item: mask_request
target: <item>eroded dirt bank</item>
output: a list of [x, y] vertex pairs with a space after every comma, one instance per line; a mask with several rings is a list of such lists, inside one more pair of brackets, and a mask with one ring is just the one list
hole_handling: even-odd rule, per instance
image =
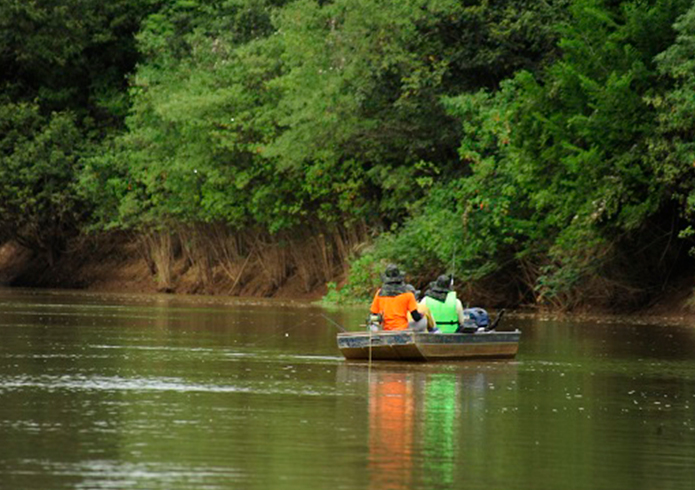
[[[326, 285], [330, 280], [339, 284], [345, 279], [345, 252], [336, 254], [336, 242], [318, 241], [313, 237], [282, 245], [257, 243], [246, 249], [230, 253], [223, 241], [216, 244], [214, 240], [206, 241], [205, 253], [196, 253], [180, 239], [162, 242], [156, 239], [122, 233], [75, 240], [53, 265], [49, 266], [45, 258], [11, 241], [0, 245], [0, 286], [76, 289], [103, 292], [199, 294], [225, 296], [266, 297], [305, 300], [318, 300], [326, 294]], [[629, 311], [602, 306], [587, 306], [573, 314], [601, 314], [606, 313], [654, 315], [668, 317], [682, 316], [695, 318], [693, 295], [695, 282], [687, 276], [675, 282], [664, 286], [663, 291], [650, 302]], [[532, 307], [528, 310], [537, 313], [544, 310]], [[503, 306], [482, 303], [493, 308]], [[554, 315], [563, 313], [554, 310], [549, 312]]]
[[[316, 280], [302, 276], [302, 271], [288, 271], [287, 277], [280, 278], [270, 265], [248, 256], [243, 260], [221, 264], [210, 264], [205, 271], [187, 255], [182, 253], [173, 253], [165, 263], [153, 257], [152, 251], [141, 240], [122, 235], [115, 235], [76, 242], [50, 267], [44, 258], [11, 241], [0, 245], [0, 286], [76, 289], [109, 292], [200, 294], [238, 296], [272, 297], [309, 300], [320, 299], [326, 292], [325, 282], [320, 283]], [[340, 271], [336, 271], [335, 278], [339, 280]]]

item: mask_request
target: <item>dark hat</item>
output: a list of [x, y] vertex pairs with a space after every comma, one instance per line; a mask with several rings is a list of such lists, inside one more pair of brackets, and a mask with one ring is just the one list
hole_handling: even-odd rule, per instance
[[432, 288], [433, 290], [438, 291], [447, 291], [447, 293], [450, 289], [450, 279], [448, 276], [444, 275], [440, 275], [437, 279]]
[[398, 266], [393, 264], [389, 264], [385, 269], [384, 273], [382, 275], [382, 279], [384, 283], [398, 283], [404, 281], [405, 275], [403, 271], [399, 270]]
[[419, 301], [419, 300], [421, 296], [421, 291], [416, 289], [412, 284], [406, 284], [406, 291], [411, 292], [414, 294], [415, 298]]

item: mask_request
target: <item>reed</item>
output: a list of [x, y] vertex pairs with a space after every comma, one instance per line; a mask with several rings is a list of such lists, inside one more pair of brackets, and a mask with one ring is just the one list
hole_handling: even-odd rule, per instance
[[182, 254], [182, 258], [185, 262], [184, 269], [192, 268], [194, 271], [196, 282], [201, 286], [206, 289], [212, 286], [213, 282], [213, 276], [214, 258], [211, 252], [208, 238], [210, 234], [206, 225], [189, 225], [180, 227], [177, 231], [178, 240], [181, 245]]
[[173, 282], [172, 265], [174, 261], [174, 255], [175, 249], [172, 234], [166, 231], [156, 230], [148, 230], [139, 235], [139, 248], [157, 282], [158, 289], [164, 291], [169, 291], [173, 289]]
[[293, 288], [299, 286], [306, 294], [346, 273], [349, 260], [367, 238], [364, 224], [353, 227], [333, 227], [316, 230], [304, 228], [272, 234], [263, 230], [234, 230], [222, 224], [201, 224], [180, 225], [174, 231], [154, 230], [144, 230], [137, 235], [138, 249], [156, 280], [158, 289], [164, 291], [173, 291], [177, 283], [187, 291], [217, 293], [221, 292], [231, 295], [247, 294], [267, 296], [272, 295], [290, 281], [294, 279]]

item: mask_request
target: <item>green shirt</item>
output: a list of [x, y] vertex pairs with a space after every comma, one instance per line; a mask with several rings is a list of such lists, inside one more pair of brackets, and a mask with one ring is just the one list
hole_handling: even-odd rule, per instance
[[424, 302], [429, 308], [439, 330], [443, 333], [455, 333], [459, 326], [459, 322], [457, 308], [457, 299], [455, 291], [450, 291], [447, 295], [444, 303], [429, 296], [425, 297]]

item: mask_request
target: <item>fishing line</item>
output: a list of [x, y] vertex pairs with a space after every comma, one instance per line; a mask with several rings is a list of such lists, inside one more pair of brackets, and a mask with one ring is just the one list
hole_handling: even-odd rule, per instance
[[312, 318], [307, 318], [302, 322], [282, 332], [275, 332], [255, 342], [245, 345], [252, 347], [258, 346], [258, 344], [261, 344], [270, 340], [275, 340], [276, 337], [281, 335], [286, 337], [289, 336], [289, 332], [293, 331], [298, 328], [305, 325]]
[[348, 330], [341, 325], [336, 322], [324, 314], [323, 313], [319, 315], [321, 316], [327, 320], [339, 330], [342, 332], [347, 332]]
[[[309, 317], [302, 322], [282, 332], [276, 332], [267, 336], [260, 340], [246, 345], [251, 346], [256, 346], [270, 340], [274, 340], [278, 336], [284, 335], [285, 337], [289, 336], [289, 333], [303, 326], [308, 322], [314, 318]], [[320, 314], [320, 316], [327, 320], [341, 332], [347, 332], [348, 330], [344, 327], [333, 320], [324, 314]]]
[[371, 379], [372, 357], [372, 336], [373, 332], [371, 326], [368, 326], [369, 330], [369, 346], [368, 353], [369, 351], [368, 360], [368, 386], [372, 385], [371, 384]]

